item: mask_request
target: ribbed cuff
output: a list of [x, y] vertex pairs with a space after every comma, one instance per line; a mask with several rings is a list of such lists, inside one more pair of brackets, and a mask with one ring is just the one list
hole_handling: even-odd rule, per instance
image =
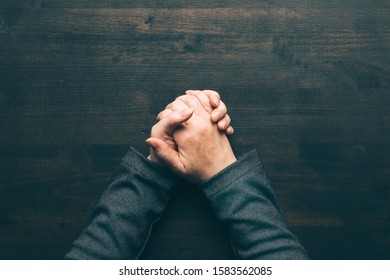
[[122, 160], [121, 165], [125, 165], [127, 167], [137, 171], [145, 177], [149, 179], [154, 182], [158, 182], [162, 186], [167, 189], [170, 189], [176, 185], [182, 183], [184, 179], [182, 179], [172, 172], [168, 170], [163, 169], [154, 163], [147, 159], [144, 155], [137, 151], [134, 147], [130, 147], [129, 151], [126, 154]]
[[246, 174], [256, 168], [262, 168], [262, 164], [256, 151], [252, 150], [237, 159], [237, 161], [227, 167], [206, 181], [198, 185], [200, 189], [204, 192], [207, 197], [211, 197], [215, 195]]

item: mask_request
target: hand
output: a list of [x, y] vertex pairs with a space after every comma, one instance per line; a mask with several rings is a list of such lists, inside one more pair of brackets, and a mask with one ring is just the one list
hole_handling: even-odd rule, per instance
[[[210, 120], [210, 114], [204, 107], [199, 98], [189, 94], [190, 95], [178, 97], [175, 102], [171, 103], [168, 108], [172, 111], [159, 121], [152, 129], [152, 137], [146, 140], [147, 144], [152, 148], [153, 154], [149, 157], [156, 157], [160, 164], [164, 164], [176, 173], [186, 179], [194, 183], [198, 183], [208, 179], [237, 160], [236, 159], [229, 142], [225, 133], [220, 131], [215, 123]], [[176, 146], [174, 147], [167, 142], [153, 136], [153, 131], [163, 131], [166, 130], [172, 131], [173, 139]], [[179, 125], [179, 120], [187, 119], [182, 125]]]
[[[173, 132], [175, 128], [183, 123], [192, 116], [192, 112], [189, 106], [182, 103], [183, 106], [179, 107], [175, 106], [177, 102], [171, 102], [163, 111], [158, 114], [157, 119], [159, 121], [159, 125], [155, 125], [152, 129], [151, 133], [151, 137], [160, 139], [168, 144], [173, 149], [177, 150], [177, 146], [173, 138]], [[210, 119], [214, 122], [218, 124], [218, 128], [223, 131], [228, 135], [232, 135], [234, 131], [230, 125], [231, 119], [227, 113], [227, 109], [224, 103], [220, 100], [220, 96], [217, 92], [209, 90], [199, 91], [201, 90], [187, 90], [185, 94], [197, 97], [206, 111], [211, 115]], [[148, 159], [161, 166], [161, 167], [165, 167], [165, 165], [155, 154], [154, 150], [151, 148]]]

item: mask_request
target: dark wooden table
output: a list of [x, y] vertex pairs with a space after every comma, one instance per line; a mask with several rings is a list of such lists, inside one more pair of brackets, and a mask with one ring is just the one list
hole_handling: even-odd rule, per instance
[[[383, 0], [362, 0], [188, 1], [0, 0], [0, 259], [61, 259], [80, 232], [100, 195], [109, 183], [111, 174], [130, 145], [147, 154], [146, 139], [158, 113], [174, 98], [190, 88], [218, 90], [229, 109], [236, 132], [231, 141], [237, 156], [255, 148], [260, 155], [292, 229], [314, 259], [390, 259], [390, 2]], [[173, 198], [165, 216], [156, 227], [142, 257], [146, 259], [224, 259], [232, 257], [226, 230], [213, 216], [207, 201], [200, 192], [190, 186], [184, 186]]]

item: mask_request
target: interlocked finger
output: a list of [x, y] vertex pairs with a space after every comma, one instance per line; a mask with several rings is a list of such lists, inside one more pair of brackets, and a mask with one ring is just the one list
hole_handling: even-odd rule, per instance
[[212, 106], [214, 107], [218, 107], [219, 103], [221, 99], [219, 93], [215, 91], [211, 90], [203, 90], [202, 92], [206, 94], [211, 102]]
[[209, 114], [203, 107], [199, 99], [194, 96], [188, 95], [181, 95], [183, 96], [179, 96], [176, 100], [179, 100], [185, 103], [188, 107], [193, 108], [194, 112], [195, 113], [201, 115], [201, 114], [205, 114], [209, 115]]
[[184, 110], [189, 108], [189, 107], [186, 103], [181, 100], [177, 98], [176, 97], [175, 101], [174, 101], [166, 106], [166, 109], [171, 109], [173, 111], [179, 111]]
[[223, 131], [227, 129], [229, 127], [231, 120], [230, 116], [227, 113], [218, 123], [218, 128]]
[[162, 111], [161, 111], [157, 116], [156, 118], [158, 122], [159, 121], [164, 118], [168, 116], [169, 114], [173, 112], [171, 109], [166, 109]]
[[190, 90], [185, 92], [187, 93], [185, 94], [190, 95], [196, 97], [200, 102], [205, 110], [209, 113], [211, 113], [213, 110], [213, 106], [212, 108], [211, 102], [209, 98], [203, 91], [195, 90]]
[[176, 100], [171, 103], [167, 105], [165, 109], [159, 113], [156, 119], [159, 121], [166, 117], [171, 113], [177, 111], [181, 111], [189, 108], [185, 103], [179, 100]]

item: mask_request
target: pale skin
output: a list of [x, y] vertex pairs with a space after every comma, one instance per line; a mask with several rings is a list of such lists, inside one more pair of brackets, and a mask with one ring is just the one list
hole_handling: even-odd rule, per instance
[[218, 92], [208, 90], [204, 91], [192, 90], [186, 92], [186, 95], [181, 96], [167, 106], [157, 117], [158, 123], [153, 126], [150, 138], [146, 140], [147, 144], [151, 147], [151, 152], [148, 158], [155, 163], [163, 167], [167, 167], [182, 177], [193, 183], [199, 183], [208, 179], [236, 161], [235, 157], [227, 137], [233, 133], [233, 129], [230, 125], [230, 118], [227, 114], [226, 106], [221, 102]]

